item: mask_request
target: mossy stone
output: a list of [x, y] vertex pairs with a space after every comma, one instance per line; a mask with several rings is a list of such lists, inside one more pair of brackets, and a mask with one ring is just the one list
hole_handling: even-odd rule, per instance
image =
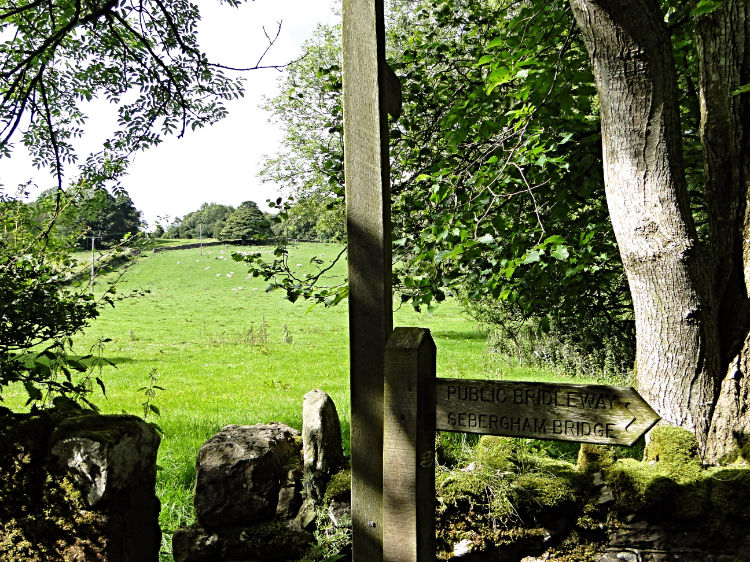
[[584, 443], [580, 446], [577, 462], [577, 466], [578, 470], [588, 473], [595, 473], [610, 468], [616, 460], [616, 450], [613, 446]]
[[653, 429], [650, 433], [650, 441], [647, 445], [644, 452], [644, 462], [658, 462], [671, 464], [690, 465], [696, 464], [701, 465], [698, 456], [698, 442], [694, 435], [686, 429], [674, 426], [662, 425]]
[[567, 502], [575, 503], [579, 490], [576, 482], [572, 479], [559, 477], [549, 473], [532, 473], [519, 476], [513, 483], [513, 489], [514, 503], [517, 508], [523, 507], [534, 511], [550, 507], [557, 507]]
[[510, 470], [514, 465], [514, 461], [516, 456], [515, 445], [515, 440], [510, 438], [490, 435], [483, 435], [478, 442], [475, 452], [475, 456], [476, 462], [491, 469], [498, 470]]
[[333, 501], [340, 501], [347, 498], [351, 492], [351, 469], [343, 469], [332, 476], [327, 485], [323, 501], [324, 505], [328, 505]]

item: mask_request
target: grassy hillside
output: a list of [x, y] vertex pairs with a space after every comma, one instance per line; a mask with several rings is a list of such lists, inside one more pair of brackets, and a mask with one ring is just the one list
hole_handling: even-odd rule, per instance
[[[105, 357], [115, 363], [118, 369], [106, 368], [103, 374], [108, 397], [95, 394], [93, 400], [106, 413], [143, 413], [144, 393], [137, 390], [148, 385], [151, 373], [163, 390], [154, 399], [162, 418], [149, 417], [164, 429], [164, 437], [160, 450], [158, 492], [162, 501], [162, 527], [165, 532], [164, 560], [171, 560], [171, 530], [192, 520], [191, 494], [197, 450], [208, 437], [226, 424], [250, 424], [280, 421], [301, 430], [302, 396], [317, 387], [331, 395], [339, 409], [345, 434], [349, 431], [347, 303], [329, 309], [319, 306], [307, 312], [308, 302], [289, 303], [281, 292], [265, 293], [265, 282], [247, 277], [246, 269], [229, 257], [238, 247], [216, 246], [203, 249], [177, 250], [143, 256], [129, 271], [119, 287], [121, 291], [149, 290], [145, 296], [120, 301], [114, 309], [107, 309], [76, 343], [77, 352], [84, 354], [101, 338], [111, 338], [105, 345]], [[430, 327], [438, 349], [438, 376], [554, 380], [555, 376], [511, 367], [502, 359], [484, 353], [485, 336], [454, 302], [446, 302], [433, 314], [419, 314], [407, 307], [395, 312], [395, 325]], [[292, 248], [291, 263], [302, 272], [312, 271], [309, 261], [315, 255], [332, 259], [341, 247], [325, 244], [301, 244]], [[25, 398], [23, 390], [5, 395], [11, 406], [21, 406]], [[346, 265], [343, 261], [330, 272], [335, 282], [343, 279]], [[106, 288], [107, 277], [97, 279], [96, 291]], [[268, 252], [268, 246], [248, 249]]]

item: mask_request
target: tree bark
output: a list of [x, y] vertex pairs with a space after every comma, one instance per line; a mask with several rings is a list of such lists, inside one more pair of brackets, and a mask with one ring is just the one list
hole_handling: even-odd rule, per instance
[[713, 275], [713, 289], [718, 307], [723, 379], [713, 417], [706, 454], [707, 461], [716, 462], [739, 445], [744, 445], [750, 433], [750, 337], [750, 300], [747, 295], [750, 281], [750, 219], [746, 202], [750, 187], [750, 94], [733, 96], [732, 92], [750, 81], [750, 8], [740, 0], [731, 0], [713, 12], [695, 18], [696, 37], [700, 68], [701, 136], [704, 153], [705, 188], [709, 209], [711, 271]]
[[720, 346], [717, 308], [712, 295], [713, 278], [700, 247], [692, 219], [684, 173], [676, 74], [670, 38], [657, 0], [569, 0], [589, 53], [599, 95], [606, 194], [614, 230], [631, 290], [636, 320], [637, 346], [636, 368], [638, 390], [667, 423], [684, 427], [695, 433], [702, 450], [706, 446], [720, 378]]

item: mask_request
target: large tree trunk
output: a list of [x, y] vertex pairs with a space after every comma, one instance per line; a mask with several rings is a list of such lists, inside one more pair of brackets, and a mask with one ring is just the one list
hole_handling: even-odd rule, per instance
[[713, 273], [713, 289], [718, 307], [723, 380], [712, 422], [706, 455], [707, 460], [714, 462], [737, 447], [744, 445], [750, 432], [750, 318], [750, 301], [747, 296], [750, 283], [750, 219], [746, 202], [750, 187], [750, 94], [732, 97], [732, 92], [750, 81], [750, 8], [739, 0], [732, 0], [713, 12], [696, 18], [696, 35], [700, 66], [701, 134], [704, 156], [706, 199], [709, 205], [711, 269]]
[[636, 320], [637, 346], [636, 366], [638, 390], [667, 423], [684, 427], [696, 433], [701, 447], [705, 449], [721, 373], [718, 309], [713, 300], [712, 277], [696, 236], [685, 182], [675, 67], [670, 39], [657, 0], [569, 0], [589, 53], [599, 95], [606, 193], [611, 218], [632, 295]]

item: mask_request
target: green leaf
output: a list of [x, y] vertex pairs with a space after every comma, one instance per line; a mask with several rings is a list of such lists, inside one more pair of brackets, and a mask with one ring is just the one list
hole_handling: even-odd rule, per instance
[[157, 424], [154, 422], [147, 422], [148, 424], [149, 425], [157, 431], [160, 435], [164, 436], [166, 434], [165, 433], [161, 427]]
[[460, 244], [453, 248], [453, 249], [449, 254], [445, 256], [446, 259], [455, 257], [463, 253], [464, 251], [464, 246]]
[[696, 7], [692, 11], [692, 15], [697, 16], [713, 12], [727, 2], [727, 0], [700, 0]]
[[41, 390], [35, 387], [31, 381], [25, 381], [24, 386], [27, 392], [29, 399], [26, 404], [28, 404], [33, 401], [40, 401], [43, 397]]
[[551, 236], [544, 240], [543, 244], [546, 245], [557, 245], [566, 243], [566, 241], [562, 236], [558, 235], [553, 235], [555, 236]]
[[565, 246], [559, 245], [549, 254], [558, 260], [563, 261], [568, 259], [569, 255], [569, 251]]
[[34, 362], [34, 367], [35, 371], [39, 373], [46, 378], [50, 378], [52, 373], [48, 365], [37, 361], [38, 362]]
[[541, 255], [539, 251], [535, 250], [532, 251], [528, 253], [527, 253], [525, 258], [522, 264], [528, 264], [540, 261], [540, 257]]
[[68, 359], [67, 364], [72, 367], [77, 371], [80, 372], [84, 372], [88, 370], [87, 366], [79, 362], [74, 360]]

